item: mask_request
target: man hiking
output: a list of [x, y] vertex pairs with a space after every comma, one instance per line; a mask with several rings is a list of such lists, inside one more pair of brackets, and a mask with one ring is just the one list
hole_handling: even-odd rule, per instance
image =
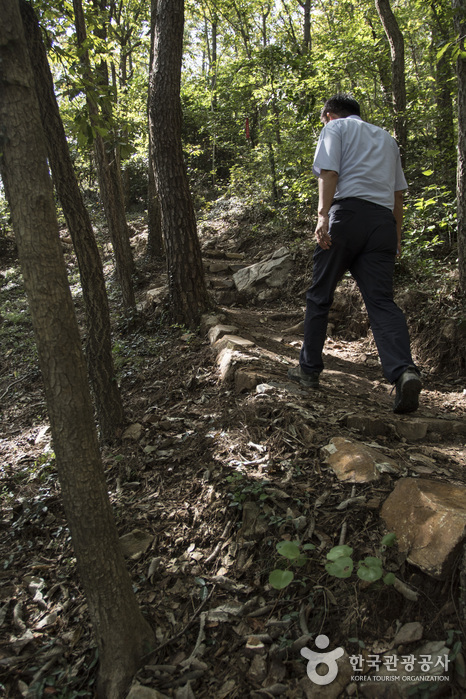
[[328, 315], [337, 285], [347, 270], [352, 274], [363, 296], [385, 377], [397, 387], [393, 410], [397, 413], [410, 413], [418, 408], [421, 383], [419, 372], [412, 360], [409, 335], [404, 315], [393, 299], [393, 278], [395, 259], [401, 250], [401, 232], [403, 213], [403, 192], [407, 187], [396, 142], [386, 131], [361, 119], [359, 103], [350, 96], [339, 94], [326, 101], [321, 113], [321, 119], [324, 125], [316, 148], [313, 170], [318, 177], [319, 192], [318, 219], [315, 234], [317, 245], [314, 255], [313, 282], [306, 295], [306, 312], [304, 324], [304, 338], [298, 366], [288, 371], [288, 376], [302, 385], [311, 388], [319, 388], [319, 376], [323, 369], [322, 351], [326, 337]]

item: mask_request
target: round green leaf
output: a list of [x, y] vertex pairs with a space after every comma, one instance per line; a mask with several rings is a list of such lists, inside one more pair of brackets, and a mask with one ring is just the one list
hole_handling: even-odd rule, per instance
[[342, 557], [349, 557], [353, 554], [353, 549], [346, 545], [334, 546], [327, 554], [327, 560], [334, 561]]
[[280, 590], [285, 588], [293, 581], [294, 575], [292, 571], [276, 569], [270, 573], [269, 578], [269, 584], [275, 589]]
[[276, 548], [279, 554], [290, 560], [293, 560], [299, 557], [301, 553], [299, 545], [295, 542], [285, 541], [281, 541], [276, 544]]
[[382, 577], [383, 573], [380, 559], [369, 557], [360, 562], [357, 572], [358, 577], [362, 580], [366, 582], [374, 582]]
[[368, 567], [379, 568], [377, 569], [382, 569], [382, 562], [380, 558], [376, 557], [366, 557], [362, 562], [361, 560], [360, 564]]
[[353, 560], [349, 557], [344, 557], [342, 556], [331, 562], [326, 564], [325, 568], [328, 573], [333, 576], [342, 579], [350, 577], [353, 570], [354, 566]]
[[395, 577], [394, 573], [389, 573], [384, 576], [383, 581], [386, 585], [393, 585], [395, 581]]

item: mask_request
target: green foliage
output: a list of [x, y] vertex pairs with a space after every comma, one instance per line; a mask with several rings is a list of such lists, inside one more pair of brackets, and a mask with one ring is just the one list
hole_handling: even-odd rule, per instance
[[231, 501], [230, 506], [242, 509], [243, 503], [252, 496], [255, 500], [257, 498], [260, 502], [264, 502], [268, 497], [267, 493], [264, 492], [264, 488], [271, 483], [267, 480], [251, 480], [245, 477], [245, 475], [239, 472], [236, 472], [226, 478], [227, 482], [230, 484], [231, 490], [229, 494]]
[[328, 574], [338, 578], [345, 579], [351, 576], [354, 566], [352, 558], [353, 549], [351, 547], [344, 545], [340, 545], [332, 548], [327, 554], [327, 559], [330, 561], [324, 566]]
[[[447, 186], [433, 183], [423, 187], [419, 196], [413, 199], [408, 198], [405, 209], [404, 230], [402, 245], [403, 257], [409, 265], [412, 271], [417, 270], [427, 273], [433, 273], [436, 269], [436, 260], [442, 253], [445, 257], [456, 243], [456, 202], [455, 195]], [[423, 173], [424, 177], [432, 177], [432, 171], [428, 170]]]
[[[307, 563], [308, 559], [304, 551], [316, 549], [314, 545], [308, 544], [301, 546], [300, 541], [281, 541], [276, 544], [276, 550], [281, 557], [287, 561], [287, 569], [279, 568], [272, 570], [269, 576], [269, 583], [274, 589], [281, 590], [287, 587], [294, 579], [294, 572], [289, 570], [290, 566], [302, 567]], [[367, 557], [357, 563], [356, 570], [358, 578], [367, 583], [374, 583], [381, 579], [387, 585], [393, 584], [395, 577], [393, 573], [383, 574], [383, 561], [382, 557], [385, 550], [396, 543], [396, 537], [395, 533], [389, 533], [382, 538], [380, 546], [380, 557], [372, 556]], [[326, 555], [327, 562], [325, 566], [326, 572], [331, 576], [340, 579], [347, 579], [352, 576], [355, 566], [353, 559], [353, 548], [346, 545], [339, 545], [332, 548]]]

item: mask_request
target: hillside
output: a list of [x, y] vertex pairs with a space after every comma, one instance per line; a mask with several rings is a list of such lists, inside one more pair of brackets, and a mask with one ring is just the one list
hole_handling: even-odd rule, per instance
[[[206, 273], [215, 306], [196, 334], [170, 324], [164, 300], [165, 270], [144, 259], [145, 223], [133, 219], [133, 247], [138, 259], [138, 312], [127, 318], [120, 315], [110, 259], [105, 260], [114, 322], [115, 358], [128, 417], [128, 431], [102, 451], [115, 515], [140, 605], [157, 631], [158, 648], [137, 677], [138, 683], [159, 692], [149, 696], [184, 698], [390, 696], [356, 684], [348, 657], [392, 654], [451, 652], [449, 696], [464, 695], [464, 663], [457, 643], [464, 628], [466, 565], [462, 558], [462, 538], [453, 527], [433, 543], [434, 552], [420, 563], [416, 551], [429, 549], [428, 533], [443, 531], [445, 521], [464, 523], [466, 400], [464, 362], [456, 328], [452, 273], [444, 267], [442, 300], [430, 280], [411, 279], [400, 269], [397, 295], [406, 311], [424, 383], [419, 412], [407, 417], [392, 414], [392, 387], [384, 381], [358, 293], [349, 277], [343, 281], [332, 315], [325, 351], [326, 368], [319, 391], [309, 391], [287, 380], [287, 369], [297, 362], [302, 330], [304, 291], [310, 279], [312, 242], [303, 230], [282, 232], [231, 201], [220, 204], [199, 225]], [[0, 258], [3, 349], [0, 367], [2, 426], [1, 611], [0, 680], [7, 696], [92, 696], [97, 661], [62, 507], [32, 334], [12, 244]], [[339, 543], [354, 548], [354, 561], [377, 556], [398, 581], [396, 586], [330, 575], [325, 568], [327, 552]], [[319, 633], [347, 651], [336, 682], [321, 690], [310, 682], [300, 648], [312, 648]], [[282, 286], [260, 285], [238, 295], [232, 276], [243, 268], [275, 255], [289, 258], [290, 269]], [[295, 579], [281, 591], [271, 587], [268, 573], [288, 564], [275, 547], [282, 540], [298, 541], [307, 560], [289, 562]], [[410, 498], [420, 497], [421, 521], [386, 505], [392, 493], [407, 486]], [[79, 316], [80, 296], [73, 254], [63, 231], [63, 243]], [[397, 546], [380, 550], [389, 520], [399, 527]], [[416, 637], [396, 636], [406, 624], [416, 624]], [[334, 452], [344, 455], [335, 466]]]

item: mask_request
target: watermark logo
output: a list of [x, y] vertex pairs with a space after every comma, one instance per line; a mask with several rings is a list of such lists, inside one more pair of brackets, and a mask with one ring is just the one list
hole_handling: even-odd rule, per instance
[[[437, 684], [450, 681], [448, 670], [451, 659], [448, 648], [441, 642], [434, 642], [418, 649], [420, 653], [419, 658], [414, 655], [399, 655], [386, 653], [378, 654], [352, 655], [347, 658], [352, 669], [351, 681], [376, 683], [385, 682], [398, 682], [403, 685], [410, 684], [415, 685], [419, 683], [432, 682]], [[314, 684], [322, 686], [328, 685], [334, 681], [339, 671], [337, 660], [346, 654], [342, 647], [338, 647], [331, 651], [323, 652], [317, 652], [305, 647], [300, 650], [301, 655], [307, 659], [307, 675]], [[316, 647], [321, 650], [328, 648], [330, 641], [326, 635], [322, 634], [316, 637], [315, 642]], [[321, 665], [327, 666], [326, 674], [319, 674], [316, 669]]]
[[[314, 683], [322, 686], [330, 684], [337, 677], [338, 671], [338, 666], [336, 660], [344, 654], [344, 649], [339, 647], [329, 652], [323, 652], [321, 653], [313, 651], [306, 647], [300, 650], [301, 655], [308, 660], [307, 669], [307, 674], [310, 680]], [[330, 641], [326, 635], [322, 634], [315, 638], [315, 645], [322, 650], [328, 647]], [[316, 668], [322, 664], [326, 665], [329, 669], [325, 675], [317, 674]]]

